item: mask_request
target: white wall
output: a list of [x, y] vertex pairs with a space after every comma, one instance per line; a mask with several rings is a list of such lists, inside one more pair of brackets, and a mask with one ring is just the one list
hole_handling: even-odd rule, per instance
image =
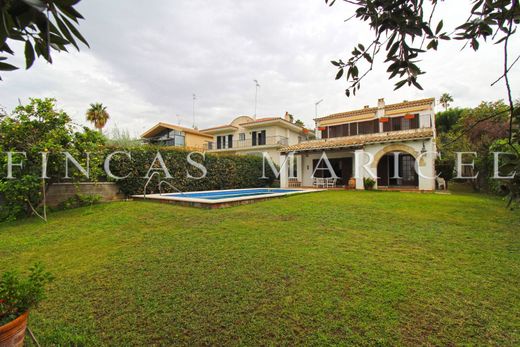
[[[413, 141], [406, 141], [395, 143], [386, 143], [369, 145], [365, 146], [364, 151], [375, 157], [382, 151], [398, 145], [403, 145], [410, 149], [411, 154], [417, 159], [420, 155], [421, 157], [418, 162], [419, 178], [419, 184], [418, 188], [421, 190], [430, 191], [435, 190], [435, 181], [434, 177], [435, 171], [435, 142], [431, 139], [425, 139], [424, 144], [427, 153], [422, 155], [423, 140]], [[301, 162], [298, 173], [298, 178], [302, 183], [303, 186], [312, 186], [313, 180], [311, 177], [313, 172], [313, 160], [319, 160], [323, 152], [298, 153], [296, 156], [301, 158]], [[353, 177], [355, 172], [356, 162], [354, 151], [346, 151], [326, 151], [327, 158], [331, 159], [336, 158], [353, 157]], [[363, 189], [363, 178], [370, 176], [363, 168], [356, 180], [356, 189]], [[377, 173], [377, 163], [374, 162], [369, 166], [371, 171], [375, 176]], [[368, 162], [369, 158], [365, 155], [361, 164]]]

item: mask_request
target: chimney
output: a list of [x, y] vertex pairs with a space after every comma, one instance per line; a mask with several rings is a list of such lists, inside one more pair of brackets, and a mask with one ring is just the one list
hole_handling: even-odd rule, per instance
[[369, 107], [369, 105], [365, 105], [364, 108], [364, 109], [368, 109]]
[[287, 112], [286, 111], [284, 118], [287, 121], [292, 123], [294, 119], [292, 115]]
[[378, 109], [383, 109], [385, 107], [385, 103], [384, 98], [380, 98], [379, 100], [378, 98]]

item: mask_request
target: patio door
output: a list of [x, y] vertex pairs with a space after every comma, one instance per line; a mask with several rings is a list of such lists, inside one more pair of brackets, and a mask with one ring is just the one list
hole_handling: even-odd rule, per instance
[[[348, 184], [348, 180], [352, 177], [353, 165], [353, 158], [347, 157], [348, 158], [328, 159], [333, 169], [335, 174], [339, 177], [337, 184], [340, 185], [344, 185]], [[319, 159], [313, 159], [313, 173], [315, 170], [315, 177], [322, 178], [330, 178], [331, 174], [323, 160], [320, 163], [319, 167], [316, 169]]]
[[405, 153], [400, 153], [397, 162], [395, 159], [394, 153], [390, 153], [383, 156], [380, 160], [377, 167], [378, 185], [380, 187], [401, 187], [403, 186], [418, 187], [418, 176], [415, 170], [415, 159], [412, 155]]

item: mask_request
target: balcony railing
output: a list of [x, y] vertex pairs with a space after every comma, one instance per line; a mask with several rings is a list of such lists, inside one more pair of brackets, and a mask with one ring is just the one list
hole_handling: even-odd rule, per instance
[[234, 149], [255, 148], [255, 147], [268, 145], [273, 146], [275, 145], [284, 146], [288, 145], [288, 138], [283, 136], [268, 136], [263, 139], [257, 139], [256, 144], [253, 144], [253, 140], [251, 138], [243, 140], [235, 140], [229, 143], [227, 142], [218, 146], [216, 142], [207, 142], [204, 146], [204, 150], [230, 150]]

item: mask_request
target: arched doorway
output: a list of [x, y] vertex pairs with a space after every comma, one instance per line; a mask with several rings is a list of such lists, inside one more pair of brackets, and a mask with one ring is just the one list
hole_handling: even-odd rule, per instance
[[413, 155], [405, 152], [395, 151], [393, 152], [388, 152], [381, 157], [377, 165], [378, 187], [418, 187], [418, 175], [416, 171], [416, 160]]

